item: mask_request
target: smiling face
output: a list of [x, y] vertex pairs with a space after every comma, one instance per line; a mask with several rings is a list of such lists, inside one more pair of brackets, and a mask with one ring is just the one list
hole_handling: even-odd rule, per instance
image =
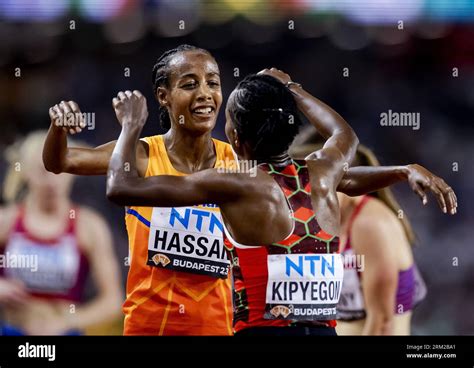
[[168, 67], [170, 71], [168, 82], [168, 86], [159, 87], [156, 92], [159, 103], [167, 108], [174, 129], [185, 129], [195, 134], [199, 135], [210, 132], [214, 128], [219, 110], [222, 103], [222, 96], [219, 71], [217, 64], [211, 55], [200, 51], [184, 51], [176, 54], [169, 62]]

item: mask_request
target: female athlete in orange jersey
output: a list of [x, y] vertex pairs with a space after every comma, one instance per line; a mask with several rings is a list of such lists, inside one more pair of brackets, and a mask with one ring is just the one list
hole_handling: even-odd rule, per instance
[[[131, 260], [127, 284], [127, 297], [123, 307], [125, 315], [125, 334], [144, 335], [232, 335], [232, 315], [231, 284], [228, 274], [229, 262], [224, 253], [219, 208], [205, 204], [184, 209], [139, 207], [127, 208], [126, 220]], [[162, 125], [169, 129], [165, 135], [159, 135], [142, 139], [136, 150], [139, 175], [143, 177], [164, 174], [182, 176], [202, 170], [231, 164], [235, 158], [229, 144], [213, 139], [211, 135], [222, 100], [219, 71], [217, 64], [209, 51], [185, 45], [164, 53], [158, 60], [153, 69], [152, 79], [155, 96], [160, 104], [160, 120]], [[115, 142], [111, 142], [94, 149], [72, 149], [67, 147], [67, 129], [70, 133], [81, 132], [79, 126], [74, 129], [59, 126], [67, 114], [80, 113], [77, 103], [64, 101], [50, 110], [52, 123], [43, 153], [44, 162], [47, 169], [56, 173], [63, 172], [86, 175], [105, 174]], [[149, 235], [151, 226], [160, 226], [162, 236], [160, 244], [165, 250], [166, 258], [158, 259], [150, 248]], [[172, 248], [173, 238], [187, 236], [193, 249], [178, 251]], [[213, 220], [214, 228], [202, 228], [195, 222], [204, 216]], [[179, 221], [187, 212], [193, 217], [185, 226]], [[117, 113], [117, 118], [122, 122], [122, 116]]]
[[[344, 164], [352, 161], [357, 141], [351, 129], [338, 114], [329, 112], [330, 118], [321, 123], [317, 117], [322, 104], [290, 80], [289, 76], [277, 70], [266, 70], [262, 75], [250, 76], [241, 81], [229, 98], [226, 111], [226, 134], [234, 149], [241, 158], [259, 163], [252, 173], [226, 173], [210, 169], [184, 177], [164, 176], [140, 178], [136, 169], [135, 149], [146, 117], [146, 101], [139, 91], [121, 93], [114, 99], [113, 104], [122, 126], [122, 131], [110, 162], [107, 189], [108, 198], [122, 205], [187, 206], [203, 203], [216, 203], [222, 210], [225, 234], [229, 243], [238, 249], [235, 267], [239, 268], [239, 302], [244, 306], [237, 329], [258, 333], [263, 332], [303, 334], [334, 334], [335, 307], [339, 298], [342, 275], [342, 264], [336, 254], [338, 245], [335, 235], [339, 232], [339, 210], [336, 191], [344, 174]], [[323, 148], [307, 157], [306, 161], [294, 162], [288, 157], [287, 150], [299, 128], [298, 107], [328, 140]], [[456, 207], [454, 193], [446, 184], [438, 180], [428, 187], [443, 198], [451, 209]], [[151, 245], [156, 251], [157, 260], [163, 262], [159, 244], [164, 236], [161, 226], [152, 226]], [[178, 238], [174, 245], [177, 249], [187, 247], [186, 238]], [[180, 220], [187, 223], [188, 217], [184, 215]]]

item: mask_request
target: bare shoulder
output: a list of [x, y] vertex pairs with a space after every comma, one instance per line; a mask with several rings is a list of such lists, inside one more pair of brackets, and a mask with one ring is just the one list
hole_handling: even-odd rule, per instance
[[364, 207], [354, 221], [352, 228], [351, 235], [352, 244], [357, 253], [370, 254], [382, 260], [394, 260], [398, 258], [397, 254], [399, 253], [400, 249], [409, 247], [401, 247], [402, 244], [408, 244], [406, 238], [401, 221], [391, 210], [391, 209], [378, 199], [374, 198], [369, 201]]
[[402, 230], [402, 225], [396, 215], [387, 205], [377, 198], [372, 197], [361, 210], [359, 214], [355, 219], [353, 225], [354, 227], [369, 230], [375, 227], [381, 227], [387, 230]]
[[6, 242], [11, 229], [14, 224], [18, 211], [17, 205], [8, 205], [10, 206], [0, 207], [0, 247]]

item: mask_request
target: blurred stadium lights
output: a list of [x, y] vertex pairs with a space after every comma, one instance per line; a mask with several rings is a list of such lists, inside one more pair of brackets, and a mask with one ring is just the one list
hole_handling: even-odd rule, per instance
[[157, 8], [154, 19], [154, 25], [160, 36], [169, 37], [179, 37], [190, 33], [198, 27], [201, 20], [201, 5], [199, 1], [164, 0], [154, 2], [157, 4]]
[[305, 0], [273, 0], [271, 2], [274, 7], [282, 11], [286, 11], [288, 15], [289, 14], [301, 14], [305, 13], [308, 9], [307, 5]]
[[392, 23], [399, 20], [410, 22], [417, 20], [432, 20], [454, 22], [474, 21], [474, 0], [1, 0], [0, 5], [0, 17], [16, 21], [48, 21], [78, 11], [80, 16], [91, 22], [105, 22], [110, 19], [128, 12], [137, 7], [151, 9], [160, 9], [174, 12], [173, 16], [182, 12], [189, 17], [190, 10], [203, 14], [205, 22], [218, 23], [229, 20], [238, 15], [242, 15], [256, 22], [263, 24], [277, 20], [280, 15], [290, 16], [308, 12], [318, 14], [337, 13], [357, 23], [366, 24], [381, 24]]
[[15, 21], [49, 21], [57, 18], [67, 13], [67, 12], [70, 7], [70, 0], [0, 0], [0, 17]]
[[202, 12], [202, 18], [206, 23], [213, 24], [220, 24], [228, 22], [236, 16], [238, 12], [230, 8], [226, 2], [220, 1], [206, 1], [201, 4]]
[[424, 0], [360, 0], [356, 1], [350, 0], [338, 1], [339, 5], [339, 10], [349, 19], [357, 23], [366, 24], [397, 24], [397, 22], [402, 21], [405, 23], [409, 23], [418, 19], [422, 14], [424, 4]]
[[[134, 42], [142, 38], [151, 27], [159, 36], [170, 37], [178, 37], [183, 36], [203, 27], [208, 30], [199, 36], [211, 37], [208, 31], [215, 28], [216, 38], [219, 31], [215, 26], [235, 20], [234, 29], [235, 35], [244, 41], [252, 44], [270, 41], [287, 28], [286, 24], [290, 19], [295, 21], [295, 35], [305, 38], [318, 37], [326, 35], [340, 48], [348, 50], [361, 49], [373, 40], [388, 45], [395, 45], [403, 42], [412, 34], [425, 38], [431, 39], [445, 36], [453, 23], [474, 21], [474, 0], [0, 0], [0, 17], [5, 25], [32, 21], [45, 27], [44, 31], [38, 28], [37, 36], [46, 37], [56, 36], [67, 31], [63, 24], [65, 19], [83, 19], [87, 22], [104, 24], [104, 35], [109, 42], [117, 44]], [[214, 45], [228, 43], [228, 38], [219, 36]], [[403, 21], [409, 32], [398, 31], [399, 21]], [[54, 48], [48, 46], [49, 52], [44, 52], [42, 58], [47, 57]], [[10, 49], [8, 44], [1, 49]], [[49, 41], [44, 43], [50, 45]]]
[[263, 3], [267, 3], [267, 1], [251, 0], [222, 0], [222, 3], [226, 4], [229, 10], [233, 10], [237, 13], [243, 14], [247, 12], [251, 11]]
[[210, 23], [220, 23], [228, 21], [237, 15], [241, 15], [259, 24], [266, 24], [277, 21], [283, 15], [287, 17], [309, 12], [313, 14], [339, 14], [356, 23], [365, 24], [382, 24], [393, 23], [398, 21], [411, 22], [418, 20], [430, 20], [454, 22], [474, 21], [474, 0], [1, 0], [0, 5], [0, 17], [14, 21], [49, 21], [67, 15], [73, 14], [77, 11], [81, 17], [91, 22], [106, 22], [110, 19], [127, 13], [137, 8], [155, 9], [161, 13], [162, 18], [174, 20], [180, 15], [189, 18], [194, 13], [194, 22], [198, 18]]
[[450, 25], [446, 23], [434, 22], [423, 22], [416, 25], [416, 32], [417, 36], [423, 38], [428, 39], [432, 39], [441, 38], [446, 36], [450, 29]]
[[128, 43], [136, 41], [142, 38], [146, 32], [143, 10], [142, 8], [133, 8], [127, 13], [109, 20], [104, 27], [104, 34], [107, 40], [108, 40], [112, 43]]
[[366, 28], [358, 26], [344, 22], [341, 22], [338, 26], [333, 28], [329, 33], [329, 37], [334, 44], [341, 49], [346, 50], [352, 50], [350, 51], [361, 49], [365, 47], [370, 43], [370, 39]]
[[373, 39], [382, 44], [389, 45], [395, 45], [400, 44], [406, 41], [410, 36], [410, 32], [404, 32], [399, 30], [395, 27], [389, 26], [372, 26], [367, 29], [369, 35]]
[[303, 38], [315, 38], [323, 36], [330, 32], [340, 21], [340, 16], [334, 13], [322, 14], [308, 14], [303, 16], [299, 16], [296, 21], [297, 25], [295, 28], [295, 31], [297, 35]]
[[439, 20], [454, 21], [465, 22], [474, 21], [474, 0], [426, 0], [425, 7], [425, 13], [427, 18], [432, 19]]
[[281, 14], [277, 7], [269, 1], [249, 0], [222, 0], [222, 3], [227, 5], [228, 11], [234, 14], [234, 16], [240, 15], [248, 19], [257, 24], [264, 25], [270, 24], [274, 23], [280, 18]]
[[81, 15], [87, 20], [93, 22], [102, 22], [117, 16], [122, 13], [123, 9], [127, 6], [128, 10], [134, 5], [137, 6], [137, 1], [133, 0], [132, 1], [128, 0], [101, 1], [93, 0], [81, 0], [77, 2], [77, 6]]

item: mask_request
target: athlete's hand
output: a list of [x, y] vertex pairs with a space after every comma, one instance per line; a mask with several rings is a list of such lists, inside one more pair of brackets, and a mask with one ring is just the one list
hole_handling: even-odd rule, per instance
[[7, 279], [5, 278], [0, 278], [0, 305], [3, 305], [11, 307], [17, 307], [25, 304], [28, 302], [29, 296], [24, 285], [20, 281]]
[[282, 83], [286, 85], [287, 83], [292, 81], [290, 76], [286, 73], [278, 69], [271, 67], [273, 68], [268, 69], [264, 69], [256, 74], [261, 75], [268, 75], [273, 77], [280, 81]]
[[59, 129], [63, 129], [66, 133], [73, 134], [79, 133], [86, 127], [86, 123], [83, 115], [77, 103], [73, 101], [61, 101], [61, 103], [55, 105], [49, 109], [49, 115], [51, 120], [51, 124]]
[[128, 90], [127, 91], [118, 93], [117, 97], [113, 98], [112, 103], [119, 123], [123, 126], [131, 126], [141, 128], [143, 127], [146, 121], [148, 114], [146, 99], [139, 91], [135, 90], [132, 92]]
[[426, 191], [429, 190], [434, 194], [440, 207], [444, 213], [449, 213], [453, 215], [457, 212], [457, 198], [452, 188], [441, 178], [435, 175], [425, 168], [417, 164], [410, 164], [412, 165], [407, 165], [408, 173], [407, 179], [412, 189], [422, 200], [424, 205], [428, 202]]

